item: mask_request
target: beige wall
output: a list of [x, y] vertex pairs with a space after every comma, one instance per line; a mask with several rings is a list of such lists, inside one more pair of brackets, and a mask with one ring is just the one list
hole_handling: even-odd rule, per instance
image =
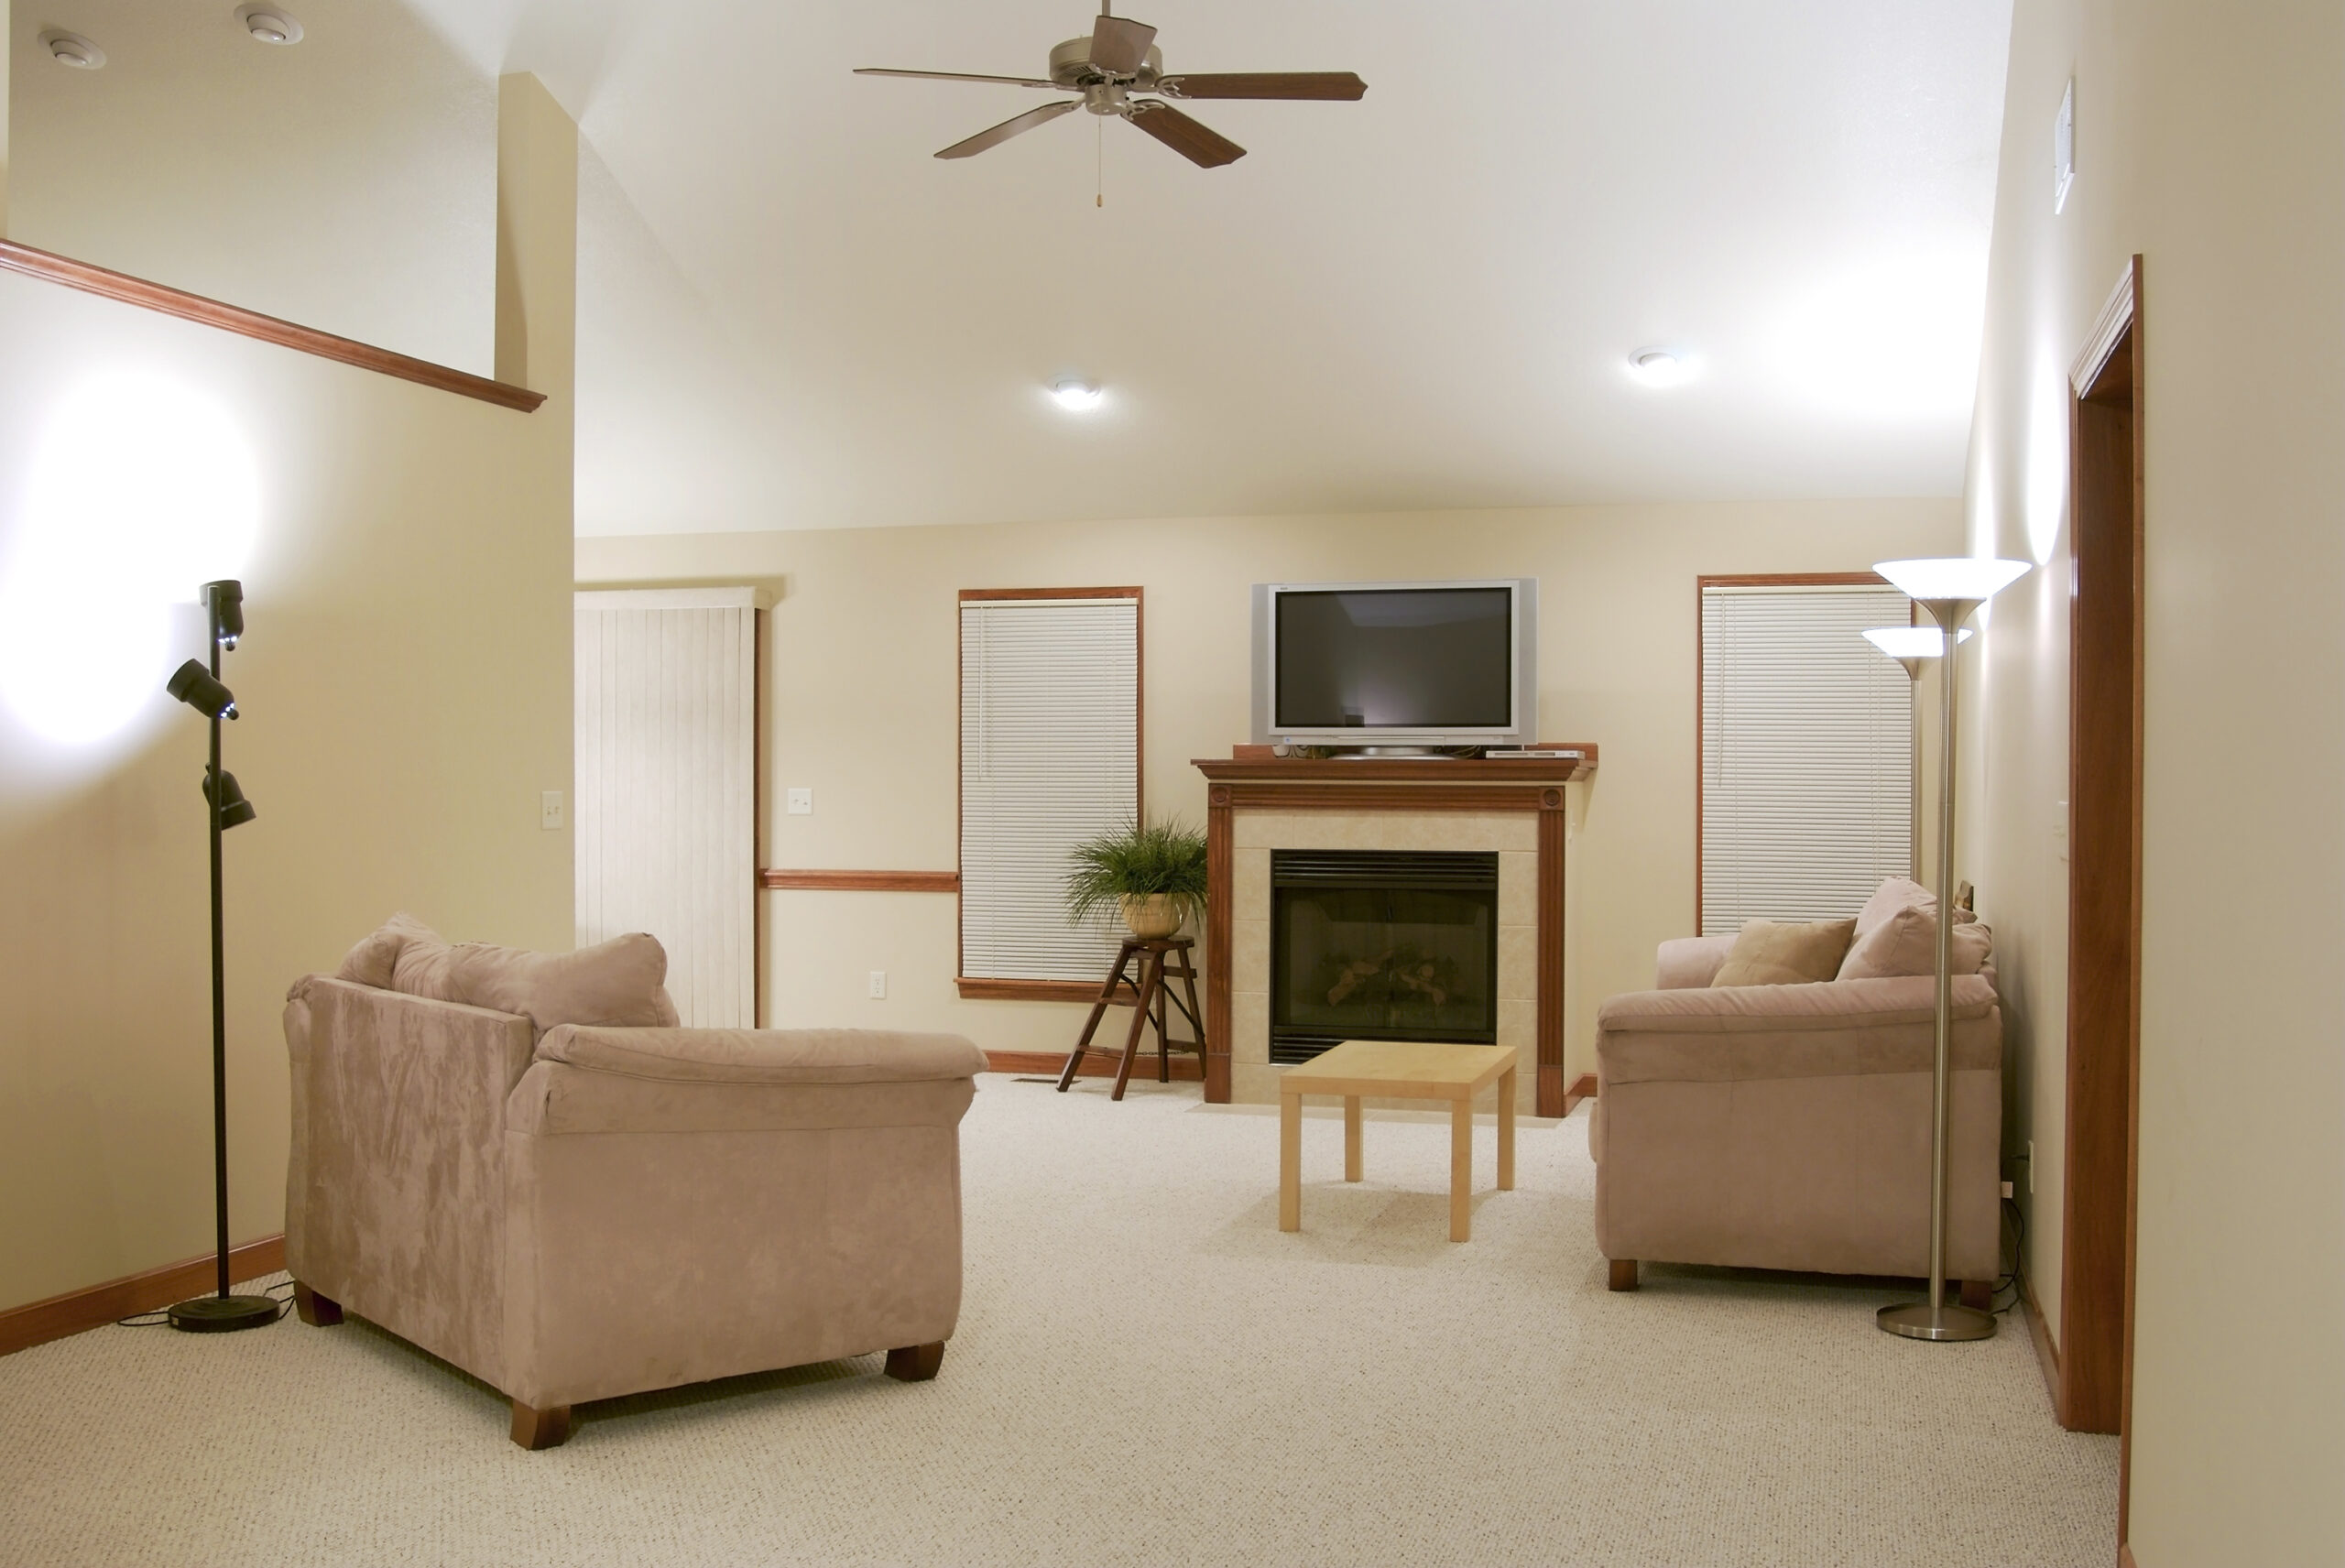
[[[2052, 854], [2056, 805], [2067, 796], [2067, 452], [2062, 376], [2131, 254], [2144, 256], [2146, 595], [2144, 964], [2131, 1542], [2140, 1568], [2345, 1561], [2345, 1362], [2335, 1304], [2345, 1288], [2345, 1062], [2335, 976], [2345, 921], [2339, 897], [2345, 638], [2336, 607], [2345, 593], [2345, 15], [2329, 0], [2208, 6], [2177, 0], [2021, 0], [2016, 16], [1986, 347], [1969, 498], [1974, 547], [2044, 563], [1997, 604], [1974, 664], [1967, 851], [2011, 991], [2021, 1136], [2037, 1146], [2029, 1265], [2056, 1314], [2067, 868]], [[2078, 180], [2063, 215], [2051, 213], [2050, 126], [2070, 73], [2077, 78]]]
[[[260, 813], [225, 839], [232, 1204], [238, 1240], [280, 1228], [287, 1138], [282, 994], [399, 907], [453, 934], [560, 950], [572, 944], [571, 837], [539, 829], [540, 791], [571, 787], [571, 440], [568, 387], [527, 416], [11, 275], [0, 277], [0, 597], [31, 587], [35, 602], [75, 591], [73, 575], [28, 553], [58, 503], [36, 481], [58, 411], [95, 377], [135, 375], [211, 409], [220, 441], [250, 451], [258, 526], [245, 559], [203, 561], [245, 582], [249, 635], [224, 670], [245, 713], [226, 730], [227, 762]], [[109, 735], [72, 746], [43, 735], [0, 702], [0, 1306], [16, 1304], [208, 1250], [213, 1241], [206, 839], [201, 793], [204, 724], [159, 692], [171, 666], [203, 650], [193, 605], [169, 611], [169, 640], [138, 679], [147, 701]], [[558, 191], [573, 163], [533, 100], [534, 137], [507, 159], [507, 178], [556, 192], [511, 214], [534, 365], [566, 364], [569, 336]], [[155, 506], [83, 518], [78, 537], [101, 545], [90, 614], [149, 625], [125, 604], [147, 554], [175, 548], [204, 497], [168, 477]], [[17, 637], [7, 650], [6, 691], [79, 678], [75, 660], [109, 645]], [[173, 432], [122, 419], [68, 498], [109, 494], [115, 469], [136, 470]]]
[[[771, 589], [767, 734], [769, 790], [813, 786], [813, 816], [766, 815], [766, 864], [790, 867], [950, 868], [955, 865], [956, 593], [964, 587], [1142, 584], [1145, 597], [1145, 800], [1151, 811], [1204, 820], [1204, 780], [1189, 763], [1248, 739], [1250, 583], [1532, 574], [1541, 578], [1542, 736], [1601, 746], [1571, 849], [1574, 986], [1567, 1003], [1567, 1074], [1592, 1071], [1593, 1010], [1606, 994], [1650, 985], [1655, 943], [1693, 931], [1696, 577], [1699, 573], [1861, 569], [1880, 559], [1956, 548], [1960, 513], [1952, 500], [1565, 508], [1543, 510], [581, 539], [577, 556], [581, 586], [745, 581]], [[954, 1029], [991, 1049], [1064, 1051], [1082, 1017], [1068, 1006], [959, 1001], [954, 988], [956, 908], [945, 895], [767, 893], [769, 1021]], [[889, 998], [866, 996], [869, 970], [889, 971]]]

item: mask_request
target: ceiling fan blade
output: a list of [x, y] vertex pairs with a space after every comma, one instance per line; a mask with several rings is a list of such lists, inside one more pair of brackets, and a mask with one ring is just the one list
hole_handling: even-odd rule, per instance
[[1356, 101], [1365, 96], [1366, 85], [1355, 72], [1328, 72], [1183, 74], [1162, 77], [1154, 89], [1174, 97], [1192, 100], [1217, 99]]
[[1133, 125], [1203, 168], [1222, 167], [1246, 156], [1246, 149], [1162, 102], [1144, 99], [1133, 102], [1129, 117]]
[[1043, 105], [1022, 114], [933, 154], [936, 158], [947, 159], [971, 157], [1082, 106], [1078, 99]]
[[1153, 26], [1103, 15], [1096, 23], [1089, 62], [1102, 70], [1128, 78], [1136, 75], [1146, 60], [1147, 52], [1157, 32]]
[[1048, 80], [991, 75], [880, 68], [855, 68], [853, 74], [1011, 84], [1034, 88], [1074, 91]]

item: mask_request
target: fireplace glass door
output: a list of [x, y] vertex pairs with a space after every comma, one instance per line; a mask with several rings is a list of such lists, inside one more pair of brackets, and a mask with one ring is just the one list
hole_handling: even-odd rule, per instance
[[1345, 851], [1272, 851], [1271, 860], [1271, 1060], [1281, 1064], [1304, 1062], [1347, 1039], [1496, 1043], [1498, 854]]

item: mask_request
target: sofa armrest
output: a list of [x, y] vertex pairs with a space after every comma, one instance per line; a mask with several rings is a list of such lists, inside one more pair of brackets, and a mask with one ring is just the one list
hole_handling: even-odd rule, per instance
[[958, 1035], [860, 1029], [805, 1029], [800, 1030], [624, 1028], [565, 1025], [547, 1031], [536, 1047], [536, 1059], [597, 1072], [672, 1083], [780, 1085], [922, 1083], [968, 1079], [987, 1070], [987, 1058], [974, 1043]]
[[1708, 987], [1727, 959], [1737, 939], [1732, 933], [1671, 940], [1661, 942], [1657, 953], [1655, 989], [1665, 990]]

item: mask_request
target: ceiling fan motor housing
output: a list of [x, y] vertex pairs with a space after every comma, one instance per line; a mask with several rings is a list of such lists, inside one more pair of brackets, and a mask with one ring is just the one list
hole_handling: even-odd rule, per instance
[[1139, 71], [1132, 77], [1121, 78], [1093, 62], [1094, 38], [1088, 36], [1066, 40], [1052, 49], [1049, 59], [1050, 80], [1070, 89], [1116, 82], [1136, 91], [1151, 91], [1162, 73], [1162, 49], [1150, 47]]

